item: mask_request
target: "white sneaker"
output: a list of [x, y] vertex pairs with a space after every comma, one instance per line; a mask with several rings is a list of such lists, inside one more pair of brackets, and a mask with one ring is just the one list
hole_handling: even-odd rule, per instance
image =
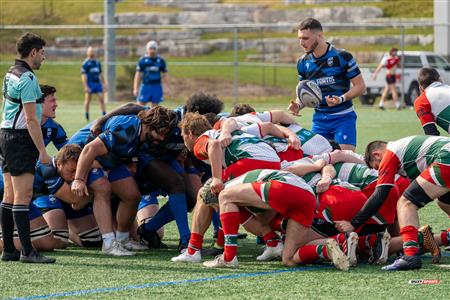
[[278, 246], [272, 247], [266, 246], [262, 254], [256, 257], [256, 260], [261, 261], [269, 261], [282, 256], [282, 251], [283, 253], [284, 246], [282, 242], [280, 242], [276, 245]]
[[192, 255], [191, 256], [188, 252], [188, 250], [185, 251], [179, 255], [171, 258], [171, 261], [174, 262], [179, 262], [196, 263], [200, 263], [202, 259], [202, 257], [200, 251], [194, 251], [196, 252]]
[[222, 254], [223, 255], [218, 255], [214, 260], [208, 261], [203, 262], [203, 266], [210, 268], [238, 268], [239, 266], [237, 256], [234, 257], [232, 261], [228, 262], [227, 263], [224, 259], [224, 255]]
[[352, 267], [357, 265], [357, 257], [356, 252], [359, 238], [357, 233], [353, 232], [351, 232], [348, 236], [346, 241], [347, 243], [347, 255], [349, 262]]
[[106, 248], [105, 248], [103, 244], [102, 249], [103, 254], [114, 256], [131, 256], [135, 255], [135, 253], [128, 250], [123, 247], [122, 244], [115, 240], [114, 240], [110, 247]]
[[141, 244], [141, 243], [136, 241], [132, 239], [127, 239], [129, 240], [121, 241], [120, 242], [120, 243], [123, 247], [124, 248], [130, 251], [138, 251], [149, 250], [149, 248], [145, 245]]
[[336, 268], [342, 270], [346, 271], [348, 270], [350, 266], [348, 258], [343, 252], [340, 248], [336, 240], [332, 239], [328, 239], [326, 243], [326, 247], [328, 255], [330, 259]]

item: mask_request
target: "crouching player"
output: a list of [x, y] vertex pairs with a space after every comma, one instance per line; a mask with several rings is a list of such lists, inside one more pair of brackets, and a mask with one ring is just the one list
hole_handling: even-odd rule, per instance
[[237, 257], [237, 236], [240, 223], [240, 209], [245, 208], [252, 210], [274, 210], [288, 219], [285, 244], [282, 257], [283, 265], [292, 266], [300, 262], [297, 250], [307, 242], [307, 234], [312, 222], [316, 203], [315, 196], [311, 188], [300, 178], [290, 172], [266, 169], [260, 169], [248, 172], [226, 183], [224, 188], [220, 193], [217, 199], [208, 186], [203, 187], [202, 193], [205, 204], [212, 206], [216, 209], [220, 208], [220, 218], [225, 236], [225, 242], [224, 253], [213, 260], [204, 262], [204, 266], [212, 268], [223, 267], [237, 268], [239, 264]]
[[[94, 217], [90, 203], [91, 198], [86, 196], [78, 197], [70, 191], [70, 184], [74, 179], [78, 159], [82, 150], [78, 145], [68, 144], [61, 149], [50, 164], [42, 164], [38, 162], [36, 174], [35, 174], [33, 202], [41, 211], [53, 234], [60, 242], [57, 248], [63, 248], [67, 246], [69, 238], [76, 244], [80, 246], [91, 247], [96, 247], [101, 246], [101, 235]], [[94, 169], [89, 172], [88, 185], [96, 180], [106, 175], [101, 169]]]

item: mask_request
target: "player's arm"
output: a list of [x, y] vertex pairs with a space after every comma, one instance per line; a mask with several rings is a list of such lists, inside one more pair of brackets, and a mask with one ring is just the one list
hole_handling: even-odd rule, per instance
[[352, 163], [361, 164], [365, 165], [364, 157], [361, 155], [350, 150], [336, 150], [329, 153], [329, 162], [330, 164], [334, 164], [340, 162], [345, 162]]
[[67, 135], [63, 127], [58, 123], [56, 123], [57, 125], [57, 129], [55, 132], [54, 136], [52, 136], [52, 142], [57, 149], [58, 150], [59, 150], [65, 145], [69, 142], [68, 141]]
[[226, 147], [231, 143], [232, 139], [231, 133], [236, 130], [240, 129], [240, 127], [236, 120], [233, 118], [228, 118], [223, 121], [223, 122], [221, 126], [221, 131], [220, 135], [218, 139], [223, 149], [224, 148]]
[[332, 179], [336, 177], [336, 171], [333, 165], [329, 164], [327, 164], [322, 168], [321, 173], [322, 176], [316, 186], [316, 190], [318, 193], [322, 193], [328, 190], [332, 182]]
[[288, 125], [296, 123], [293, 117], [289, 114], [283, 111], [279, 110], [272, 110], [270, 111], [272, 119], [271, 121], [272, 123], [283, 124]]
[[87, 179], [87, 175], [96, 157], [104, 155], [108, 153], [108, 149], [102, 140], [98, 137], [92, 141], [85, 146], [82, 151], [78, 160], [76, 172], [75, 176], [75, 180], [73, 181], [71, 189], [74, 194], [80, 197], [88, 196], [88, 192], [86, 183]]
[[223, 150], [219, 141], [214, 139], [209, 139], [208, 144], [208, 155], [211, 166], [212, 177], [213, 179], [211, 186], [212, 191], [217, 194], [223, 189], [222, 174], [222, 167], [223, 163], [222, 160], [223, 154]]
[[39, 122], [36, 115], [36, 102], [29, 102], [27, 103], [23, 103], [23, 107], [25, 116], [27, 129], [32, 139], [34, 144], [39, 152], [39, 160], [43, 163], [49, 163], [51, 159], [49, 155], [48, 155], [46, 151], [45, 146], [43, 139], [42, 130]]
[[115, 116], [122, 115], [136, 115], [141, 111], [147, 109], [146, 107], [134, 102], [129, 102], [118, 107], [109, 112], [105, 115], [96, 120], [92, 127], [91, 128], [91, 132], [95, 135], [97, 135], [101, 133], [101, 129], [108, 119]]
[[80, 197], [76, 196], [71, 190], [69, 184], [65, 182], [63, 184], [54, 194], [57, 198], [71, 205], [74, 210], [78, 210], [82, 208], [87, 205], [87, 204], [90, 200], [88, 196]]
[[375, 80], [378, 74], [383, 67], [384, 65], [384, 60], [382, 60], [379, 64], [375, 70], [372, 75], [372, 79]]
[[84, 88], [84, 92], [88, 93], [89, 91], [88, 83], [87, 82], [87, 77], [86, 73], [82, 73], [81, 76], [82, 83]]
[[307, 161], [296, 163], [286, 168], [286, 171], [288, 171], [300, 177], [310, 173], [316, 172], [320, 172], [324, 167], [327, 163], [325, 161], [320, 159], [312, 163], [309, 161]]
[[425, 134], [428, 135], [433, 135], [438, 136], [441, 134], [437, 128], [435, 121], [435, 117], [431, 110], [431, 106], [429, 102], [426, 97], [426, 93], [422, 93], [414, 102], [414, 108], [417, 115], [421, 124]]
[[133, 84], [133, 95], [136, 96], [138, 95], [139, 87], [141, 83], [142, 79], [142, 72], [137, 70], [134, 77]]

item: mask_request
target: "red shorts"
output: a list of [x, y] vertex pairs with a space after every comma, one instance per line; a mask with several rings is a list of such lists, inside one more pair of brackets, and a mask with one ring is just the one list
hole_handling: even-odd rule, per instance
[[330, 223], [342, 220], [350, 221], [363, 206], [367, 200], [367, 198], [360, 190], [352, 190], [339, 186], [332, 186], [325, 192], [319, 195], [319, 205], [314, 218], [323, 219]]
[[313, 220], [316, 204], [316, 200], [314, 195], [307, 191], [289, 184], [273, 180], [266, 182], [256, 182], [252, 183], [253, 188], [255, 191], [264, 202], [268, 203], [271, 208], [285, 217], [289, 218], [302, 225], [309, 228], [311, 225]]
[[400, 177], [395, 181], [395, 185], [397, 186], [400, 197], [401, 196], [409, 185], [410, 185], [411, 182], [410, 179], [404, 177]]
[[294, 161], [300, 159], [304, 157], [303, 152], [301, 149], [297, 150], [293, 149], [290, 147], [288, 147], [288, 149], [286, 151], [277, 153], [281, 161], [289, 161], [287, 162]]
[[[386, 199], [380, 209], [375, 213], [376, 214], [365, 223], [369, 224], [393, 224], [396, 218], [396, 211], [397, 213], [396, 206], [401, 194], [400, 193], [396, 182], [394, 186], [390, 191]], [[375, 181], [365, 187], [362, 191], [368, 198], [372, 195], [375, 190], [377, 182]], [[404, 181], [400, 181], [403, 188]]]
[[280, 162], [274, 162], [264, 161], [246, 158], [239, 160], [229, 166], [223, 170], [222, 175], [222, 179], [225, 181], [236, 178], [237, 177], [250, 171], [258, 169], [271, 169], [280, 170], [281, 167]]

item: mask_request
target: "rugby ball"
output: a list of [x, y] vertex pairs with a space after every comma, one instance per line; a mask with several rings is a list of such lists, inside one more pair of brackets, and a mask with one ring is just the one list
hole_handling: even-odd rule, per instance
[[296, 89], [296, 95], [300, 105], [308, 107], [314, 108], [318, 106], [322, 99], [322, 93], [319, 87], [314, 81], [308, 80], [303, 80], [298, 83]]

